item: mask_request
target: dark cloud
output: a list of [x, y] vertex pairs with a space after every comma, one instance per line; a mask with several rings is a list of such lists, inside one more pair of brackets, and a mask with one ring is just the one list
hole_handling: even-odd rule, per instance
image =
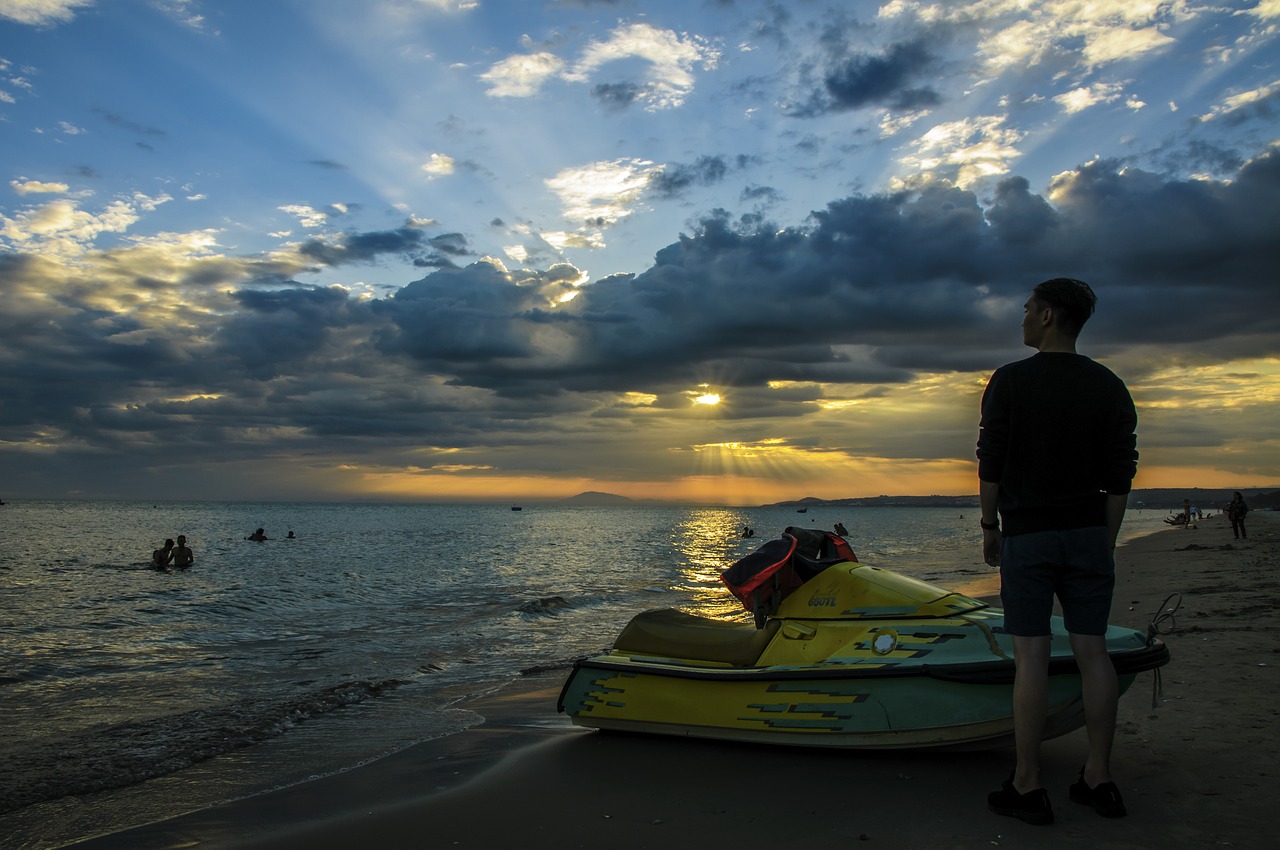
[[751, 202], [766, 205], [772, 204], [782, 200], [782, 195], [776, 188], [765, 186], [748, 186], [742, 190], [739, 197], [742, 202]]
[[995, 227], [996, 237], [1001, 243], [1008, 245], [1037, 245], [1050, 236], [1058, 224], [1058, 215], [1043, 197], [1031, 194], [1029, 182], [1023, 177], [1012, 177], [997, 183], [993, 204], [986, 214], [988, 221]]
[[[0, 441], [30, 442], [47, 433], [97, 452], [119, 450], [138, 460], [178, 453], [238, 460], [253, 454], [240, 435], [255, 429], [281, 434], [274, 449], [289, 454], [365, 440], [384, 452], [422, 445], [471, 446], [483, 439], [508, 445], [545, 445], [540, 421], [592, 411], [568, 442], [585, 445], [592, 428], [644, 428], [623, 406], [601, 406], [599, 399], [638, 391], [656, 399], [643, 407], [665, 416], [687, 416], [689, 390], [710, 382], [733, 399], [715, 413], [766, 439], [768, 420], [803, 422], [828, 386], [843, 386], [860, 398], [899, 387], [920, 374], [984, 371], [1021, 353], [1016, 330], [1020, 303], [1035, 282], [1054, 275], [1079, 276], [1096, 285], [1102, 305], [1085, 332], [1090, 352], [1121, 356], [1159, 345], [1192, 352], [1202, 360], [1277, 356], [1280, 322], [1275, 317], [1274, 271], [1280, 258], [1280, 152], [1247, 162], [1230, 181], [1176, 180], [1103, 159], [1059, 176], [1047, 197], [1016, 176], [999, 183], [988, 198], [949, 185], [839, 198], [789, 228], [760, 216], [716, 211], [658, 253], [650, 269], [577, 286], [582, 273], [568, 265], [512, 272], [490, 262], [443, 266], [384, 298], [358, 297], [344, 288], [303, 286], [290, 277], [306, 269], [278, 260], [220, 258], [187, 271], [177, 299], [172, 276], [110, 281], [120, 268], [77, 269], [27, 254], [0, 254]], [[305, 244], [300, 259], [325, 266], [370, 261], [382, 256], [461, 257], [469, 251], [465, 238], [406, 227]], [[568, 463], [547, 444], [537, 463]], [[172, 304], [161, 314], [148, 305], [167, 298]], [[894, 443], [907, 453], [911, 434]]]
[[591, 92], [592, 96], [602, 104], [612, 109], [624, 109], [630, 106], [639, 96], [641, 92], [640, 87], [633, 83], [605, 83], [594, 86]]
[[[637, 386], [686, 387], [711, 370], [728, 386], [745, 386], [777, 381], [898, 382], [914, 371], [979, 370], [1018, 351], [1007, 327], [1017, 317], [991, 314], [982, 301], [995, 296], [1011, 311], [1037, 281], [1064, 273], [1093, 280], [1111, 308], [1090, 326], [1090, 332], [1116, 346], [1196, 339], [1208, 357], [1222, 338], [1236, 355], [1250, 343], [1259, 357], [1275, 347], [1260, 341], [1280, 330], [1267, 305], [1273, 297], [1267, 280], [1279, 257], [1280, 156], [1268, 154], [1253, 162], [1228, 184], [1171, 180], [1101, 161], [1061, 177], [1052, 205], [1019, 178], [1005, 180], [986, 207], [972, 191], [941, 185], [910, 192], [851, 196], [829, 204], [804, 228], [781, 228], [765, 220], [719, 213], [702, 219], [694, 233], [658, 252], [654, 266], [640, 275], [610, 277], [584, 289], [572, 303], [538, 319], [554, 316], [571, 354], [551, 356], [529, 332], [528, 302], [497, 277], [467, 283], [468, 310], [454, 313], [468, 328], [465, 340], [435, 339], [422, 328], [433, 309], [402, 325], [409, 341], [396, 349], [440, 368], [453, 345], [465, 354], [451, 361], [454, 380], [504, 393], [616, 390]], [[447, 286], [430, 281], [430, 305], [445, 299], [455, 312], [466, 272]], [[1208, 284], [1214, 294], [1212, 319], [1198, 304]], [[862, 346], [869, 354], [851, 359], [848, 346]], [[1160, 321], [1129, 323], [1144, 312]], [[480, 292], [486, 309], [473, 309]]]
[[1157, 152], [1153, 158], [1160, 163], [1162, 169], [1171, 173], [1200, 173], [1226, 176], [1232, 174], [1243, 166], [1245, 160], [1238, 150], [1209, 141], [1198, 139], [1179, 139], [1177, 145], [1171, 145], [1169, 150]]
[[[136, 134], [149, 137], [164, 137], [168, 134], [163, 130], [142, 124], [112, 111], [95, 107], [92, 111], [98, 114], [109, 123]], [[139, 146], [151, 149], [150, 146], [139, 142]]]
[[340, 287], [297, 287], [290, 289], [266, 291], [248, 289], [237, 292], [234, 297], [242, 309], [235, 321], [222, 325], [213, 338], [213, 348], [224, 367], [247, 379], [266, 381], [282, 375], [295, 375], [317, 366], [323, 366], [323, 371], [330, 372], [351, 353], [339, 350], [326, 352], [337, 332], [352, 325], [366, 323], [371, 317], [368, 306], [352, 299], [348, 291]]
[[648, 184], [648, 190], [659, 198], [671, 198], [677, 196], [692, 187], [713, 185], [722, 181], [729, 171], [729, 165], [723, 156], [702, 156], [691, 164], [669, 164], [661, 171], [655, 174]]
[[[442, 269], [404, 287], [391, 298], [374, 305], [379, 315], [389, 318], [393, 326], [378, 334], [377, 345], [384, 353], [408, 355], [435, 368], [471, 373], [477, 363], [531, 359], [537, 351], [531, 338], [532, 328], [540, 320], [529, 315], [547, 302], [536, 281], [521, 285], [490, 263], [478, 263], [464, 269]], [[554, 287], [565, 285], [552, 274], [546, 283]]]
[[941, 96], [931, 83], [937, 76], [941, 61], [928, 47], [924, 40], [917, 39], [892, 45], [880, 53], [861, 52], [843, 56], [843, 44], [831, 47], [835, 58], [827, 60], [827, 69], [820, 74], [820, 86], [787, 111], [798, 117], [813, 117], [823, 114], [875, 107], [906, 111], [928, 108], [941, 104]]
[[473, 253], [468, 245], [467, 240], [462, 234], [454, 232], [433, 237], [430, 241], [431, 246], [441, 253], [453, 256], [465, 256]]
[[1236, 127], [1251, 121], [1274, 121], [1280, 109], [1280, 88], [1275, 88], [1250, 103], [1224, 113], [1215, 119], [1228, 127]]
[[867, 106], [883, 106], [903, 110], [917, 109], [937, 105], [941, 98], [931, 87], [915, 85], [936, 67], [938, 60], [927, 49], [923, 41], [913, 41], [893, 45], [882, 55], [860, 54], [846, 59], [827, 72], [823, 80], [834, 110], [858, 109]]
[[440, 267], [454, 264], [449, 257], [462, 256], [470, 253], [465, 237], [457, 233], [443, 234], [429, 239], [419, 227], [405, 226], [394, 230], [363, 233], [346, 233], [332, 240], [308, 240], [298, 250], [301, 255], [328, 266], [338, 266], [352, 263], [371, 262], [384, 255], [401, 256], [420, 266]]
[[306, 163], [325, 170], [347, 170], [347, 166], [339, 162], [325, 159], [320, 159], [316, 160], [308, 160]]

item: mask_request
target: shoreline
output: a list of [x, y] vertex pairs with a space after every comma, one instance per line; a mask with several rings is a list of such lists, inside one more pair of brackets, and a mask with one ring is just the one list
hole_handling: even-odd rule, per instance
[[1113, 623], [1143, 629], [1174, 591], [1182, 594], [1176, 629], [1165, 637], [1174, 659], [1163, 671], [1163, 697], [1152, 711], [1153, 674], [1143, 674], [1121, 701], [1114, 771], [1132, 814], [1110, 822], [1065, 798], [1086, 749], [1083, 729], [1044, 744], [1044, 776], [1059, 822], [1035, 828], [985, 811], [985, 796], [1009, 771], [1011, 749], [952, 754], [917, 751], [868, 753], [595, 732], [574, 727], [555, 711], [555, 699], [567, 670], [539, 674], [465, 706], [486, 721], [457, 734], [419, 744], [350, 771], [67, 846], [96, 850], [123, 848], [338, 848], [361, 842], [383, 847], [439, 846], [612, 847], [682, 847], [755, 838], [860, 841], [891, 848], [1068, 847], [1085, 840], [1104, 850], [1157, 846], [1271, 847], [1275, 829], [1272, 802], [1280, 791], [1273, 760], [1280, 630], [1268, 616], [1280, 600], [1280, 519], [1274, 512], [1250, 513], [1251, 540], [1235, 543], [1224, 517], [1210, 517], [1191, 529], [1165, 528], [1129, 541], [1119, 548]]

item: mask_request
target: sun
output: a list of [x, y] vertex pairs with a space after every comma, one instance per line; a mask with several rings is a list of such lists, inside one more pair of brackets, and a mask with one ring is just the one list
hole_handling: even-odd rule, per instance
[[713, 406], [718, 404], [722, 401], [720, 395], [715, 393], [706, 393], [694, 398], [694, 403], [702, 405]]

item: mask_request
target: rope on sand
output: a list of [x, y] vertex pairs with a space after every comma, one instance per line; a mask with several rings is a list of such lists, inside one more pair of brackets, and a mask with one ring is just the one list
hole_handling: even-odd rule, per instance
[[[1149, 622], [1147, 629], [1147, 646], [1151, 646], [1157, 636], [1171, 633], [1177, 629], [1175, 614], [1182, 603], [1181, 593], [1175, 591], [1167, 597]], [[1158, 708], [1159, 700], [1163, 698], [1163, 692], [1161, 668], [1157, 667], [1154, 671], [1152, 709]], [[1166, 620], [1170, 624], [1166, 627], [1161, 626]], [[1170, 608], [1171, 600], [1177, 599]]]

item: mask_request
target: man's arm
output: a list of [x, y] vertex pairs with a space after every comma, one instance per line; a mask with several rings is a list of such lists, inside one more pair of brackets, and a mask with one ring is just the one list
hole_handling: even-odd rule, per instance
[[1112, 548], [1115, 548], [1118, 536], [1127, 507], [1128, 493], [1120, 495], [1107, 494], [1105, 505], [1105, 520], [1107, 531]]
[[977, 450], [980, 493], [981, 521], [983, 525], [996, 527], [982, 529], [984, 563], [997, 568], [1000, 564], [1001, 532], [998, 527], [999, 518], [998, 505], [1000, 488], [999, 479], [1003, 476], [1008, 439], [1008, 396], [1001, 370], [996, 370], [983, 393]]
[[[997, 507], [998, 503], [999, 486], [998, 482], [980, 480], [980, 497], [983, 546], [984, 562], [991, 566], [998, 567], [1000, 563], [1001, 532], [998, 526], [999, 516]], [[985, 526], [997, 526], [989, 529]]]

